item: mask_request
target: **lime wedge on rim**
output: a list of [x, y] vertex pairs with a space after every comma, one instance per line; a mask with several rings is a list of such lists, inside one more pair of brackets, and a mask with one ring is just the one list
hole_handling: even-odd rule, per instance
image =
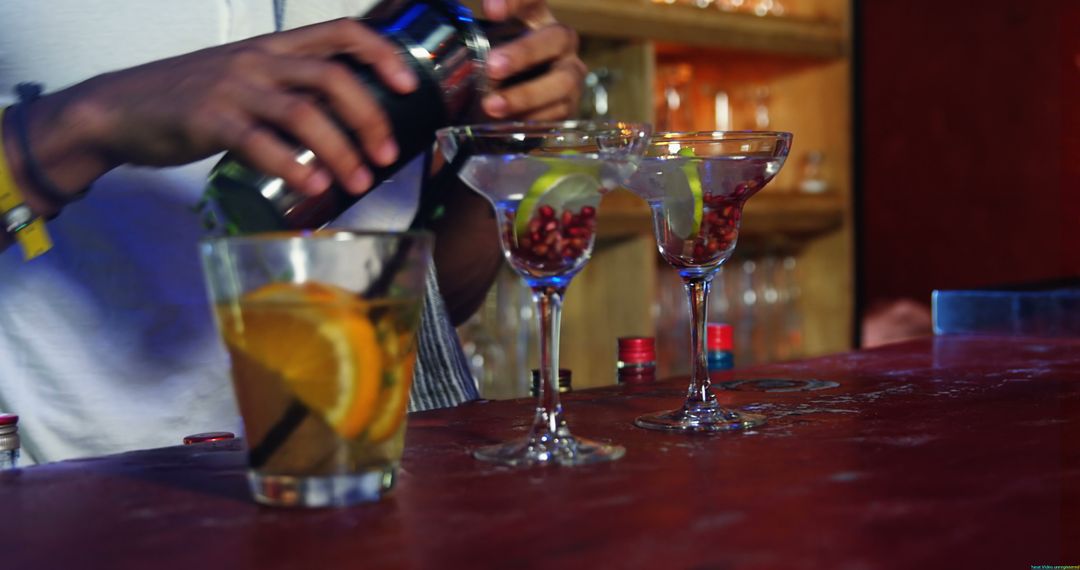
[[[679, 172], [670, 172], [664, 184], [665, 195], [664, 210], [670, 230], [681, 239], [686, 240], [695, 236], [700, 230], [703, 213], [703, 193], [701, 181], [696, 162], [691, 159], [680, 164]], [[696, 156], [692, 148], [683, 148], [678, 151], [678, 156], [690, 158]]]
[[600, 199], [600, 185], [596, 178], [587, 172], [580, 166], [558, 162], [553, 162], [550, 169], [535, 180], [517, 208], [514, 223], [515, 237], [525, 234], [528, 230], [528, 224], [535, 216], [538, 209], [545, 205], [551, 206], [557, 213], [568, 210], [577, 212], [585, 205], [596, 206]]

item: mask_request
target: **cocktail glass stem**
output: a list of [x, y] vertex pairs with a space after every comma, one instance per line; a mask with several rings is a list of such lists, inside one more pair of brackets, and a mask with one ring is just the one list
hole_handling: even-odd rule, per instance
[[692, 275], [682, 275], [687, 293], [691, 314], [691, 368], [690, 381], [685, 401], [680, 409], [663, 411], [638, 417], [634, 424], [642, 428], [668, 431], [712, 432], [742, 430], [765, 423], [763, 415], [722, 408], [712, 390], [706, 354], [707, 302], [714, 271], [709, 271], [704, 274], [696, 272]]
[[624, 448], [573, 436], [564, 418], [558, 386], [560, 319], [565, 286], [551, 285], [533, 285], [533, 298], [537, 309], [540, 329], [540, 382], [534, 419], [528, 436], [520, 440], [479, 448], [473, 455], [479, 459], [514, 466], [524, 466], [542, 464], [554, 464], [571, 466], [616, 460], [624, 454]]
[[561, 324], [562, 301], [565, 288], [552, 286], [538, 286], [533, 289], [533, 299], [538, 311], [538, 318], [540, 330], [540, 384], [537, 391], [537, 402], [536, 413], [530, 436], [531, 440], [540, 440], [569, 434], [563, 415], [558, 386], [559, 354], [559, 343]]
[[691, 379], [684, 407], [688, 413], [711, 411], [717, 407], [716, 398], [710, 387], [711, 384], [707, 364], [706, 346], [707, 304], [712, 278], [712, 274], [702, 277], [684, 277], [684, 286], [687, 292], [691, 315], [690, 351], [691, 355]]

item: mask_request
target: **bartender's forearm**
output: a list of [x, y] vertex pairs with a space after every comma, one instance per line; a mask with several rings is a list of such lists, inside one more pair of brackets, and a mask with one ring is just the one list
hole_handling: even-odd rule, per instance
[[460, 182], [456, 181], [447, 190], [445, 215], [433, 224], [436, 240], [434, 255], [440, 289], [447, 306], [452, 323], [456, 326], [468, 319], [481, 305], [502, 263], [502, 256], [498, 241], [498, 234], [492, 208], [487, 201]]

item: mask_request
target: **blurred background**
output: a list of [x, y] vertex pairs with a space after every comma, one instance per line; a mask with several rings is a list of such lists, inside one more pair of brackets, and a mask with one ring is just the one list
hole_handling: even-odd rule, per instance
[[[580, 31], [583, 57], [590, 67], [580, 115], [587, 117], [651, 121], [658, 130], [783, 130], [795, 133], [792, 152], [781, 174], [746, 206], [738, 247], [715, 280], [709, 306], [710, 320], [734, 326], [736, 367], [851, 350], [929, 333], [929, 302], [933, 289], [971, 288], [1080, 275], [1080, 2], [1069, 0], [954, 2], [915, 0], [547, 0], [561, 21]], [[616, 338], [622, 336], [655, 336], [661, 377], [688, 372], [688, 308], [680, 279], [658, 256], [645, 203], [620, 190], [607, 196], [600, 209], [598, 242], [592, 261], [571, 285], [566, 298], [561, 355], [577, 389], [615, 382]], [[458, 330], [485, 398], [527, 396], [529, 370], [536, 367], [536, 323], [529, 292], [507, 268], [481, 311]]]

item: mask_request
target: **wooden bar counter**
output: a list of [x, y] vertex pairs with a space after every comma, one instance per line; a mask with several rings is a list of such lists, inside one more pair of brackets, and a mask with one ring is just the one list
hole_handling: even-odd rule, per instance
[[680, 403], [684, 383], [667, 381], [637, 392], [617, 387], [573, 393], [566, 400], [571, 426], [577, 434], [625, 444], [628, 454], [619, 462], [581, 468], [506, 469], [472, 460], [470, 449], [526, 432], [532, 407], [528, 401], [476, 403], [457, 408], [412, 415], [402, 476], [392, 497], [380, 503], [336, 510], [291, 510], [256, 506], [249, 498], [244, 477], [244, 455], [237, 444], [202, 444], [60, 463], [0, 473], [0, 569], [137, 569], [518, 568], [522, 567], [751, 569], [1004, 568], [1080, 564], [1080, 340], [940, 337], [877, 349], [739, 371], [719, 395], [728, 406], [758, 409], [770, 417], [768, 425], [747, 433], [695, 436], [653, 433], [631, 426], [634, 416]]

